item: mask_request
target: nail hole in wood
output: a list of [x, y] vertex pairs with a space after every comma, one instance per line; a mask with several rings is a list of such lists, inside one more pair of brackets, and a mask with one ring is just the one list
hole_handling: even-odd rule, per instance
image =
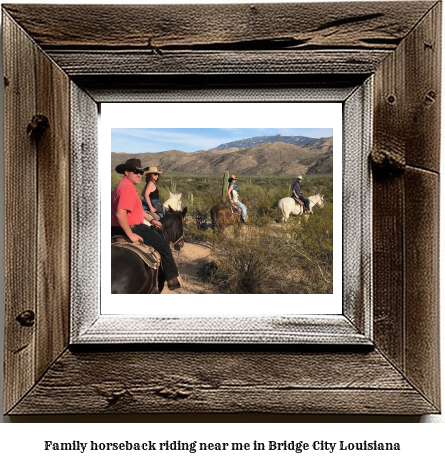
[[431, 90], [426, 94], [425, 99], [425, 103], [427, 104], [431, 104], [435, 102], [436, 98], [436, 94], [434, 90]]

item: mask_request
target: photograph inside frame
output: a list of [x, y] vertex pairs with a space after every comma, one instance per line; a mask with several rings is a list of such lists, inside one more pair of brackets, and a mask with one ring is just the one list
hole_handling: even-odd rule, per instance
[[[111, 164], [111, 179], [108, 191], [102, 190], [102, 205], [111, 200], [111, 249], [102, 282], [109, 278], [107, 290], [113, 302], [129, 298], [137, 302], [137, 313], [132, 308], [129, 313], [154, 314], [143, 295], [150, 294], [151, 303], [155, 299], [157, 316], [163, 299], [167, 308], [173, 296], [181, 296], [188, 305], [193, 296], [204, 303], [212, 295], [212, 303], [204, 314], [336, 314], [341, 312], [341, 282], [341, 132], [339, 104], [236, 104], [244, 117], [240, 121], [251, 120], [256, 110], [269, 108], [272, 114], [282, 116], [284, 107], [288, 121], [313, 124], [297, 128], [282, 125], [271, 127], [199, 127], [204, 120], [193, 112], [194, 127], [127, 127], [119, 125], [119, 117], [105, 118], [110, 143], [108, 147], [108, 170]], [[226, 104], [212, 104], [227, 111], [232, 123], [236, 124], [233, 109]], [[111, 305], [112, 309], [101, 313], [127, 313], [124, 306]], [[108, 228], [102, 219], [103, 254], [110, 220], [108, 215]], [[171, 106], [163, 104], [166, 116], [158, 120], [171, 120]], [[233, 310], [250, 296], [249, 305]], [[100, 163], [106, 171], [106, 159], [103, 153]], [[224, 118], [213, 118], [213, 122], [224, 122]], [[269, 116], [262, 123], [276, 120]], [[153, 112], [153, 103], [145, 107]], [[233, 305], [234, 295], [238, 303]]]

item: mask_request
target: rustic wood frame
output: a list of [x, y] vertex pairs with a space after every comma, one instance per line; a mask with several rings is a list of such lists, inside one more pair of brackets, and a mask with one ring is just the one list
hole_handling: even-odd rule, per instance
[[[94, 136], [88, 144], [91, 157], [86, 161], [78, 147], [86, 142], [82, 127], [96, 127], [97, 109], [88, 114], [82, 106], [77, 107], [77, 89], [73, 95], [73, 105], [71, 131], [72, 144], [71, 167], [71, 211], [85, 211], [85, 220], [73, 222], [71, 228], [71, 281], [76, 284], [71, 290], [70, 344], [143, 343], [221, 343], [230, 344], [255, 343], [372, 345], [372, 255], [371, 236], [372, 204], [370, 196], [362, 194], [372, 190], [372, 178], [368, 158], [371, 147], [371, 131], [373, 78], [369, 78], [363, 84], [332, 89], [327, 88], [293, 89], [286, 97], [282, 92], [260, 87], [243, 91], [243, 98], [255, 103], [258, 112], [264, 110], [264, 103], [279, 100], [289, 102], [302, 101], [306, 103], [325, 101], [340, 103], [342, 108], [343, 128], [341, 175], [336, 179], [347, 202], [342, 203], [342, 244], [337, 245], [334, 260], [338, 259], [343, 269], [334, 279], [338, 279], [336, 303], [342, 313], [335, 315], [292, 316], [286, 301], [281, 315], [248, 315], [190, 316], [183, 307], [180, 318], [171, 316], [168, 304], [164, 304], [162, 316], [107, 314], [107, 301], [101, 300], [99, 280], [102, 276], [99, 261], [99, 231], [93, 230], [100, 225], [100, 205], [98, 195], [84, 196], [84, 181], [78, 178], [93, 168], [91, 158], [99, 158], [94, 152]], [[202, 101], [198, 106], [205, 112], [207, 103], [216, 98], [204, 89], [195, 89], [194, 96]], [[218, 100], [223, 106], [233, 102], [232, 89], [218, 88]], [[162, 98], [160, 91], [153, 95], [146, 94], [143, 100], [159, 102]], [[260, 293], [250, 299], [250, 305], [256, 306], [263, 297]], [[195, 296], [193, 307], [198, 310], [202, 304], [202, 296]], [[282, 294], [281, 300], [268, 296], [275, 306], [289, 298]], [[161, 305], [164, 297], [158, 296], [155, 306]], [[123, 98], [117, 91], [114, 98]], [[311, 296], [312, 302], [321, 296]], [[296, 305], [302, 305], [299, 298]], [[168, 87], [163, 92], [168, 95]], [[168, 96], [170, 101], [176, 97]]]
[[[440, 104], [441, 2], [407, 2], [370, 3], [219, 5], [108, 5], [3, 5], [5, 115], [5, 366], [4, 413], [11, 415], [63, 413], [350, 413], [415, 414], [436, 413], [440, 411], [438, 273], [439, 213], [438, 209]], [[82, 107], [87, 113], [99, 103], [120, 98], [144, 99], [144, 95], [166, 89], [183, 94], [200, 87], [215, 89], [232, 85], [235, 99], [248, 87], [283, 88], [358, 85], [372, 76], [374, 81], [371, 161], [374, 167], [373, 192], [373, 347], [345, 346], [290, 346], [165, 345], [80, 347], [69, 345], [70, 296], [77, 283], [70, 283], [70, 254], [72, 238], [67, 211], [77, 223], [85, 220], [84, 211], [70, 211], [70, 157], [73, 150], [72, 109]], [[87, 159], [94, 136], [86, 124], [77, 153]], [[16, 189], [16, 167], [26, 182], [24, 189]], [[49, 172], [59, 181], [49, 191], [45, 182]], [[95, 182], [84, 173], [75, 173], [93, 190]], [[422, 208], [418, 208], [417, 191], [423, 193]]]

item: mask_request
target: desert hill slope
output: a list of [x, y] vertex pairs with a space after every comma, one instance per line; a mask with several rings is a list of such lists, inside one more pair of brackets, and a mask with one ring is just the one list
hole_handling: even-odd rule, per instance
[[332, 173], [333, 149], [333, 137], [314, 140], [300, 145], [283, 142], [267, 142], [247, 148], [227, 147], [220, 149], [212, 149], [207, 151], [185, 152], [174, 150], [155, 153], [143, 153], [133, 154], [111, 152], [111, 169], [131, 158], [140, 158], [143, 166], [155, 166], [169, 173], [186, 173], [217, 174], [226, 171], [240, 175], [303, 174], [320, 173], [318, 174]]

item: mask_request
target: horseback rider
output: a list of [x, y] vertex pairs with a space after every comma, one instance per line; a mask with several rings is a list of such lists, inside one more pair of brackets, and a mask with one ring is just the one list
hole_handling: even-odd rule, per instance
[[303, 196], [302, 194], [303, 194], [300, 189], [300, 183], [301, 183], [303, 179], [301, 175], [298, 175], [296, 180], [292, 187], [292, 197], [296, 202], [296, 203], [301, 205], [301, 203], [303, 203], [306, 210], [310, 210], [309, 199]]
[[[137, 159], [129, 159], [125, 163], [118, 165], [115, 169], [117, 173], [125, 175], [113, 191], [111, 199], [111, 235], [126, 235], [132, 243], [142, 242], [154, 248], [160, 253], [162, 262], [163, 269], [168, 286], [170, 290], [176, 289], [184, 286], [179, 274], [169, 245], [166, 240], [151, 227], [143, 223], [144, 215], [142, 202], [135, 186], [140, 183], [142, 176], [149, 168], [142, 168], [141, 160]], [[152, 220], [151, 223], [155, 228], [159, 228], [163, 225], [157, 220]]]
[[244, 223], [248, 222], [247, 208], [243, 203], [239, 201], [239, 191], [238, 186], [236, 183], [237, 178], [235, 175], [231, 175], [229, 179], [228, 197], [231, 204], [235, 204], [241, 209], [242, 219]]
[[157, 214], [161, 217], [165, 216], [165, 209], [159, 199], [159, 191], [156, 185], [163, 171], [156, 168], [158, 167], [149, 167], [147, 172], [145, 174], [145, 178], [146, 184], [143, 189], [141, 193], [143, 198], [142, 203], [144, 210], [152, 213], [155, 218], [157, 218]]

